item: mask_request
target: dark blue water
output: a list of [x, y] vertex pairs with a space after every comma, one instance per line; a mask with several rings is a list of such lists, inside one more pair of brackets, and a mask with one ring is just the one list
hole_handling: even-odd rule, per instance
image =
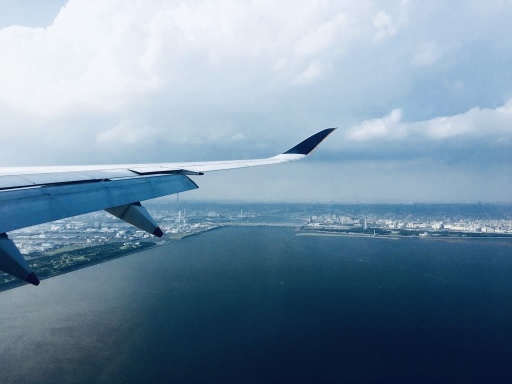
[[138, 383], [155, 382], [192, 383], [221, 383], [460, 382], [512, 382], [512, 246], [510, 242], [495, 240], [469, 240], [451, 242], [420, 239], [389, 240], [366, 238], [296, 236], [294, 230], [273, 228], [229, 228], [194, 237], [163, 247], [43, 281], [39, 287], [27, 286], [0, 293], [0, 383]]

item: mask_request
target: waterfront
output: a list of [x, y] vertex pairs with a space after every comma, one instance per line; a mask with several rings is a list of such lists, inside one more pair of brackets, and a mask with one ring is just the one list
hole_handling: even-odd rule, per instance
[[423, 382], [503, 382], [512, 373], [507, 360], [512, 352], [512, 249], [509, 241], [482, 239], [452, 242], [403, 238], [397, 241], [350, 237], [296, 236], [296, 232], [287, 228], [224, 228], [43, 281], [39, 287], [25, 286], [0, 293], [2, 333], [0, 339], [2, 383], [131, 383], [168, 381], [190, 383], [233, 382], [352, 382], [356, 381]]

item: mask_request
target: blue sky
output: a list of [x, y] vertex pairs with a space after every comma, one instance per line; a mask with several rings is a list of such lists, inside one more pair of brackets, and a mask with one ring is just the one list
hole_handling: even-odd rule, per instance
[[80, 0], [39, 2], [4, 0], [0, 1], [0, 133], [0, 162], [3, 166], [213, 160], [269, 156], [285, 150], [303, 138], [323, 128], [337, 126], [338, 130], [307, 161], [279, 166], [210, 174], [194, 179], [201, 187], [182, 198], [201, 199], [371, 202], [454, 201], [512, 201], [512, 51], [510, 16], [512, 1], [367, 1], [363, 0], [323, 1], [149, 1]]

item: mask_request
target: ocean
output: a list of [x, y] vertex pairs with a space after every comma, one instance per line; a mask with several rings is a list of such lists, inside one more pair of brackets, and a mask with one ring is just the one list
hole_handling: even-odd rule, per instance
[[445, 240], [410, 238], [395, 240], [368, 237], [303, 236], [289, 228], [263, 228], [224, 228], [43, 281], [39, 287], [25, 286], [0, 293], [0, 383], [257, 383], [464, 382], [512, 382], [512, 242], [508, 239], [455, 239]]

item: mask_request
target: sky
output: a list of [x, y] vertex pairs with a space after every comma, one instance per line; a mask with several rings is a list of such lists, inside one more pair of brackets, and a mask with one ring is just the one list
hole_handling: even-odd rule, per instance
[[180, 200], [211, 200], [331, 202], [512, 202], [512, 27], [510, 23], [512, 0], [418, 1], [410, 0], [220, 1], [60, 0], [0, 0], [0, 166], [10, 166], [133, 163], [260, 158], [281, 153], [313, 133], [328, 127], [339, 127], [309, 158], [295, 163], [258, 168], [210, 173], [193, 179], [201, 188], [181, 195]]

